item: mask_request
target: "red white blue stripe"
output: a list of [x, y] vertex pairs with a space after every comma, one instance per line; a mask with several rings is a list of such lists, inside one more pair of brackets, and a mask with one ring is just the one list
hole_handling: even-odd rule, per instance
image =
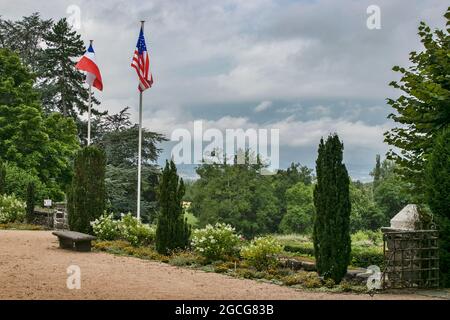
[[139, 79], [139, 83], [138, 88], [141, 92], [151, 87], [153, 83], [153, 79], [152, 75], [150, 71], [150, 66], [149, 55], [146, 47], [144, 35], [142, 28], [141, 28], [138, 40], [132, 61], [131, 65], [136, 71]]
[[80, 60], [76, 65], [76, 68], [86, 72], [86, 82], [101, 91], [102, 91], [103, 87], [102, 79], [100, 71], [97, 64], [96, 65], [95, 53], [93, 49], [92, 44], [90, 44], [87, 50], [83, 56]]

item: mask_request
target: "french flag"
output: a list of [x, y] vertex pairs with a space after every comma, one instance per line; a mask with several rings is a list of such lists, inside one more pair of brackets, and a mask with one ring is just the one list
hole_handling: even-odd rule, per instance
[[102, 92], [103, 86], [102, 79], [100, 71], [96, 63], [94, 50], [93, 49], [92, 44], [90, 44], [88, 49], [80, 60], [75, 67], [78, 69], [86, 72], [86, 82], [90, 85], [96, 88]]

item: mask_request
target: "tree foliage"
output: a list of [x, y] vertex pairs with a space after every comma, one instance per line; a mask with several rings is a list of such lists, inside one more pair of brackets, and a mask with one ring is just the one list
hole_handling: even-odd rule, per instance
[[90, 233], [91, 229], [90, 222], [100, 217], [103, 213], [105, 209], [105, 174], [106, 158], [103, 151], [94, 146], [90, 146], [82, 149], [77, 153], [74, 163], [74, 175], [68, 198], [69, 224], [70, 229], [76, 231], [84, 233]]
[[230, 162], [223, 161], [214, 163], [204, 163], [197, 168], [197, 173], [200, 177], [193, 186], [191, 211], [199, 220], [200, 226], [220, 222], [232, 225], [236, 228], [237, 232], [242, 234], [246, 237], [252, 237], [256, 235], [278, 231], [278, 225], [281, 220], [278, 200], [275, 195], [275, 191], [272, 176], [261, 175], [260, 171], [265, 167], [258, 159], [249, 160], [252, 156], [249, 151], [243, 152], [244, 163], [237, 164], [237, 156], [234, 157], [234, 161]]
[[353, 233], [362, 230], [376, 230], [383, 226], [388, 222], [383, 212], [375, 202], [373, 196], [373, 190], [367, 185], [357, 181], [358, 182], [350, 182], [350, 194], [351, 206], [350, 227], [350, 231]]
[[[44, 39], [46, 46], [39, 66], [40, 70], [41, 82], [40, 87], [42, 92], [42, 96], [44, 108], [48, 111], [57, 111], [61, 113], [65, 116], [71, 116], [74, 120], [78, 120], [78, 116], [88, 111], [88, 92], [83, 86], [85, 75], [75, 68], [74, 60], [80, 57], [85, 51], [84, 44], [79, 34], [74, 30], [70, 26], [65, 18], [52, 25], [51, 31], [44, 34]], [[93, 103], [98, 105], [98, 101], [94, 98]], [[95, 108], [91, 112], [96, 113]]]
[[447, 30], [438, 30], [432, 31], [424, 22], [420, 23], [418, 34], [424, 47], [422, 52], [410, 52], [411, 67], [406, 68], [395, 66], [393, 70], [401, 73], [402, 77], [399, 82], [394, 81], [390, 83], [391, 86], [404, 92], [396, 99], [388, 99], [388, 103], [397, 111], [388, 116], [401, 125], [385, 133], [385, 141], [400, 150], [400, 153], [393, 149], [389, 153], [389, 158], [394, 160], [398, 166], [398, 171], [405, 180], [411, 182], [414, 188], [413, 194], [421, 201], [424, 194], [423, 175], [427, 156], [432, 152], [434, 139], [437, 133], [450, 122], [450, 71], [450, 30], [448, 26], [450, 19], [450, 6], [445, 16], [447, 20]]
[[440, 232], [439, 244], [440, 252], [440, 256], [441, 284], [446, 287], [450, 287], [450, 127], [446, 127], [435, 139], [434, 149], [429, 158], [426, 169], [427, 193], [427, 201], [436, 218]]
[[[107, 204], [108, 210], [116, 214], [132, 212], [136, 212], [137, 178], [138, 150], [138, 125], [134, 125], [130, 120], [130, 115], [126, 107], [117, 114], [107, 115], [100, 118], [95, 131], [94, 141], [100, 148], [104, 150], [107, 158], [106, 178]], [[152, 222], [156, 219], [157, 212], [156, 189], [158, 185], [158, 177], [160, 173], [158, 166], [154, 164], [157, 160], [161, 150], [159, 147], [160, 142], [167, 140], [160, 134], [143, 129], [142, 154], [142, 185], [141, 214], [143, 222]]]
[[24, 16], [21, 20], [13, 21], [0, 19], [0, 48], [7, 48], [18, 54], [25, 65], [35, 74], [39, 77], [39, 63], [43, 58], [44, 50], [42, 44], [44, 40], [44, 36], [48, 33], [53, 23], [51, 19], [46, 20], [41, 18], [39, 13], [33, 13], [29, 16]]
[[350, 218], [351, 206], [349, 194], [349, 178], [347, 170], [345, 166], [342, 162], [343, 158], [343, 145], [336, 134], [327, 138], [326, 142], [321, 139], [319, 146], [316, 164], [317, 183], [314, 190], [314, 202], [316, 210], [313, 233], [314, 247], [317, 268], [320, 275], [332, 279], [337, 283], [345, 276], [350, 259], [351, 248], [350, 229]]
[[16, 54], [7, 49], [0, 49], [0, 158], [11, 163], [37, 177], [51, 188], [56, 191], [55, 198], [61, 197], [61, 191], [70, 180], [71, 176], [71, 168], [70, 159], [78, 148], [78, 144], [76, 136], [76, 130], [73, 120], [64, 118], [57, 114], [51, 114], [45, 115], [42, 110], [38, 92], [33, 88], [34, 78], [22, 63]]
[[315, 211], [313, 200], [313, 187], [310, 183], [308, 185], [303, 182], [299, 182], [286, 191], [287, 211], [280, 223], [279, 229], [281, 232], [286, 234], [293, 233], [309, 234], [312, 230], [313, 223], [313, 219]]
[[176, 167], [173, 161], [166, 161], [166, 165], [163, 171], [159, 187], [158, 200], [160, 209], [156, 232], [156, 248], [159, 253], [166, 254], [176, 249], [185, 248], [188, 244], [191, 231], [187, 222], [184, 218], [184, 211], [182, 205], [182, 200], [185, 192], [183, 180], [178, 177]]

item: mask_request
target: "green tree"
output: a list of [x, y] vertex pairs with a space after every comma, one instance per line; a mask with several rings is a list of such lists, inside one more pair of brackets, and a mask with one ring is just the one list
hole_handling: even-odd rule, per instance
[[388, 99], [388, 103], [397, 111], [388, 116], [401, 125], [385, 133], [385, 141], [401, 151], [390, 150], [388, 154], [389, 158], [394, 160], [398, 166], [398, 171], [405, 180], [413, 184], [414, 189], [412, 194], [421, 202], [424, 194], [423, 177], [426, 159], [433, 149], [434, 138], [450, 121], [450, 81], [448, 76], [450, 71], [450, 12], [450, 6], [445, 15], [447, 22], [447, 30], [438, 30], [432, 31], [423, 21], [420, 24], [418, 33], [425, 50], [419, 53], [415, 52], [410, 52], [410, 60], [412, 64], [409, 68], [395, 66], [393, 70], [402, 73], [400, 82], [392, 81], [391, 86], [404, 92], [396, 100]]
[[381, 177], [381, 170], [382, 172], [381, 165], [381, 158], [379, 154], [377, 154], [376, 157], [376, 164], [374, 169], [371, 173], [371, 174], [373, 177], [373, 189], [375, 190], [377, 187], [380, 181]]
[[43, 50], [41, 44], [45, 36], [50, 29], [53, 23], [52, 19], [46, 20], [41, 18], [39, 13], [35, 12], [28, 16], [24, 16], [21, 20], [13, 21], [0, 19], [0, 48], [7, 48], [17, 53], [28, 68], [39, 77], [39, 62], [42, 58]]
[[70, 179], [71, 171], [70, 160], [78, 146], [74, 124], [71, 119], [66, 119], [54, 114], [44, 115], [41, 106], [38, 92], [33, 88], [34, 78], [22, 63], [16, 54], [7, 49], [0, 49], [0, 158], [12, 163], [25, 170], [34, 176], [38, 176], [40, 180], [55, 190], [56, 194], [61, 198], [61, 193], [56, 189], [62, 189]]
[[35, 197], [37, 201], [41, 201], [45, 198], [57, 199], [56, 194], [59, 190], [55, 192], [55, 191], [47, 187], [47, 185], [42, 183], [40, 179], [35, 175], [30, 174], [29, 171], [22, 169], [18, 167], [13, 163], [7, 162], [9, 163], [5, 163], [5, 194], [13, 194], [19, 199], [26, 202], [27, 196], [27, 189], [29, 184], [32, 183], [35, 187]]
[[195, 183], [192, 189], [192, 200], [191, 211], [199, 220], [200, 226], [221, 222], [233, 225], [238, 232], [249, 238], [259, 234], [277, 232], [280, 219], [279, 202], [275, 195], [272, 176], [261, 175], [260, 171], [265, 167], [257, 157], [253, 157], [248, 150], [242, 156], [245, 160], [243, 164], [238, 164], [235, 156], [233, 161], [222, 161], [215, 163], [204, 163], [198, 167], [196, 172], [200, 177]]
[[[63, 18], [53, 25], [51, 29], [44, 37], [46, 47], [39, 62], [40, 73], [42, 82], [40, 86], [42, 93], [43, 105], [46, 111], [57, 111], [61, 113], [65, 116], [69, 116], [78, 122], [79, 131], [81, 127], [81, 120], [77, 117], [88, 111], [88, 91], [83, 86], [85, 75], [75, 68], [74, 60], [80, 57], [85, 51], [84, 44], [79, 34], [71, 28], [66, 19]], [[93, 103], [98, 105], [98, 101], [93, 96]], [[98, 114], [97, 110], [93, 107], [92, 114]], [[84, 132], [79, 134], [82, 138]]]
[[[105, 151], [107, 159], [106, 178], [106, 183], [108, 210], [117, 214], [131, 212], [136, 212], [137, 178], [138, 150], [138, 126], [131, 123], [127, 107], [116, 114], [103, 116], [99, 119], [94, 138], [95, 143]], [[142, 183], [141, 216], [143, 222], [152, 222], [156, 219], [157, 211], [156, 191], [158, 184], [158, 177], [160, 173], [158, 166], [154, 164], [157, 160], [161, 150], [158, 146], [161, 142], [166, 141], [163, 135], [143, 129], [142, 154]]]
[[427, 189], [427, 201], [436, 218], [439, 229], [440, 266], [441, 276], [441, 284], [446, 287], [450, 287], [450, 128], [446, 127], [435, 139], [434, 149], [429, 158], [427, 165], [426, 175]]
[[383, 214], [385, 223], [388, 223], [390, 219], [394, 217], [403, 207], [410, 203], [414, 202], [410, 194], [411, 187], [411, 183], [404, 181], [396, 171], [397, 164], [390, 160], [384, 160], [381, 164], [381, 174], [379, 182], [373, 193], [374, 200], [377, 207]]
[[286, 195], [287, 190], [295, 185], [300, 182], [304, 183], [306, 185], [311, 185], [313, 179], [312, 172], [313, 170], [306, 167], [307, 166], [302, 166], [298, 163], [291, 163], [290, 167], [285, 170], [278, 170], [276, 174], [273, 176], [273, 180], [274, 194], [278, 201], [279, 213], [274, 218], [274, 224], [278, 226], [283, 218], [286, 214], [288, 209], [288, 205]]
[[173, 161], [166, 161], [166, 165], [163, 171], [159, 187], [158, 202], [159, 202], [160, 212], [158, 219], [156, 234], [156, 248], [159, 253], [166, 254], [173, 250], [181, 248], [185, 248], [188, 244], [191, 231], [186, 219], [184, 219], [184, 211], [182, 205], [182, 200], [185, 192], [183, 180], [178, 177], [176, 167]]
[[102, 215], [105, 209], [105, 174], [106, 158], [104, 152], [98, 148], [91, 145], [80, 150], [75, 157], [74, 166], [74, 175], [68, 198], [69, 224], [70, 229], [76, 231], [84, 233], [90, 233], [91, 229], [90, 222], [96, 219]]
[[286, 234], [291, 233], [300, 233], [304, 234], [309, 233], [312, 229], [314, 213], [313, 193], [313, 189], [312, 185], [307, 185], [302, 182], [299, 182], [286, 191], [287, 211], [283, 217], [280, 224], [279, 229], [281, 232]]
[[360, 230], [376, 230], [381, 227], [386, 225], [387, 221], [386, 217], [381, 209], [375, 204], [373, 197], [373, 193], [371, 189], [368, 185], [357, 182], [350, 182], [350, 196], [351, 204], [350, 227], [350, 231], [353, 233]]
[[351, 206], [349, 194], [349, 183], [350, 181], [346, 167], [342, 162], [343, 158], [343, 145], [340, 141], [338, 136], [335, 134], [328, 137], [325, 143], [322, 138], [318, 150], [318, 157], [316, 161], [316, 165], [317, 183], [314, 190], [314, 203], [316, 210], [313, 233], [314, 248], [317, 268], [320, 275], [332, 279], [338, 284], [345, 275], [350, 259], [351, 248], [350, 229], [350, 218]]

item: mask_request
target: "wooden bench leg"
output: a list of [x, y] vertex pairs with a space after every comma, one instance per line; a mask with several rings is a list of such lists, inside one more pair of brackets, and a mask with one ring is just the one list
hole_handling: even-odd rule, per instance
[[68, 239], [60, 238], [59, 237], [59, 242], [60, 248], [67, 249], [73, 249], [74, 245], [73, 241]]
[[75, 250], [77, 251], [86, 252], [90, 252], [91, 250], [91, 242], [90, 240], [88, 241], [77, 241], [75, 244]]

